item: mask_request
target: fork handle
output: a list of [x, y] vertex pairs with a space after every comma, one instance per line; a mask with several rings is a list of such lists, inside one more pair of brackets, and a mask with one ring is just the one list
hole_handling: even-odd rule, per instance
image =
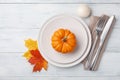
[[86, 58], [85, 68], [88, 69], [90, 68], [90, 66], [92, 59], [93, 54], [96, 44], [98, 40], [98, 35], [97, 35], [94, 42], [90, 52], [87, 59]]
[[94, 71], [97, 64], [98, 59], [100, 54], [100, 52], [102, 48], [102, 43], [100, 43], [96, 53], [92, 61], [90, 68], [90, 70]]

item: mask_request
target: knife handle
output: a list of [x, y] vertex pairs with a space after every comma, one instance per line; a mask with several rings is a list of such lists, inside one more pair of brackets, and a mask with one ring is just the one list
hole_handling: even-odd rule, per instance
[[101, 49], [102, 49], [103, 42], [100, 42], [100, 43], [96, 52], [95, 57], [94, 55], [93, 59], [91, 63], [90, 70], [94, 71], [99, 57]]

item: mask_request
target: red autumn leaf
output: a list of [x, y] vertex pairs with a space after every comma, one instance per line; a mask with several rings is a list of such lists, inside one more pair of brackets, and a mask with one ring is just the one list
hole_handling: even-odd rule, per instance
[[31, 57], [29, 60], [29, 61], [31, 64], [35, 64], [42, 61], [39, 60], [39, 59], [35, 57]]
[[30, 51], [32, 55], [33, 56], [37, 58], [41, 58], [42, 56], [40, 54], [39, 50], [30, 50]]
[[32, 56], [29, 60], [29, 61], [31, 64], [35, 64], [34, 69], [33, 67], [33, 72], [40, 71], [43, 67], [46, 71], [48, 66], [47, 65], [48, 62], [43, 58], [38, 50], [32, 50], [30, 51]]
[[36, 63], [33, 69], [33, 72], [41, 71], [42, 67], [41, 63], [39, 62], [37, 63]]

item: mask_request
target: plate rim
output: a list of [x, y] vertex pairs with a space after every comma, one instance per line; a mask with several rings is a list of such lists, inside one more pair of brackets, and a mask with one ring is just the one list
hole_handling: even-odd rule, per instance
[[42, 53], [43, 52], [41, 49], [40, 53], [41, 51], [41, 55], [51, 64], [58, 67], [71, 67], [76, 65], [85, 59], [88, 54], [91, 47], [92, 42], [91, 33], [89, 28], [87, 24], [79, 17], [75, 15], [64, 14], [61, 14], [53, 16], [46, 21], [44, 23], [40, 29], [38, 37], [38, 49], [40, 50], [40, 45], [39, 46], [40, 40], [41, 32], [43, 29], [45, 24], [52, 19], [56, 17], [63, 16], [68, 16], [73, 18], [81, 22], [81, 23], [84, 27], [87, 33], [88, 39], [88, 45], [86, 51], [84, 51], [84, 55], [81, 56], [81, 57], [74, 61], [70, 63], [58, 63], [50, 59], [47, 59], [49, 58]]
[[[52, 17], [52, 19], [49, 20], [43, 25], [42, 31], [41, 31], [41, 36], [40, 37], [41, 37], [40, 41], [41, 41], [40, 44], [39, 44], [41, 48], [43, 49], [42, 51], [44, 53], [43, 55], [45, 55], [47, 58], [56, 63], [60, 63], [60, 64], [68, 64], [68, 63], [71, 63], [77, 61], [78, 59], [82, 57], [87, 49], [89, 42], [88, 40], [89, 40], [88, 32], [87, 32], [86, 28], [84, 26], [82, 23], [73, 17], [69, 15], [67, 15], [65, 16], [65, 15], [59, 15], [59, 16]], [[47, 55], [47, 52], [45, 51], [45, 48], [44, 49], [42, 48], [42, 45], [44, 45], [44, 44], [42, 44], [42, 37], [44, 36], [44, 32], [46, 30], [46, 28], [49, 28], [49, 27], [47, 27], [49, 25], [49, 23], [53, 22], [54, 21], [61, 19], [61, 18], [63, 19], [67, 17], [67, 18], [70, 18], [78, 22], [82, 27], [81, 27], [82, 29], [80, 29], [85, 31], [85, 35], [87, 39], [87, 42], [86, 42], [87, 43], [83, 51], [82, 51], [82, 53], [79, 54], [79, 52], [77, 52], [78, 56], [76, 58], [72, 59], [72, 61], [71, 60], [70, 61], [68, 60], [68, 61], [63, 61], [61, 62], [61, 61], [57, 61], [55, 59], [52, 59], [52, 57], [50, 57]], [[41, 46], [40, 44], [42, 44]], [[58, 27], [58, 28], [60, 28]], [[78, 33], [80, 33], [78, 32]]]

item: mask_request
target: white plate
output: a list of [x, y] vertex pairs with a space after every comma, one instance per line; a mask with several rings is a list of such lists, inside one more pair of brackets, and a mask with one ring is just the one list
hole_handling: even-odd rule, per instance
[[[43, 27], [41, 31], [40, 42], [41, 42], [40, 45], [41, 48], [40, 49], [42, 48], [43, 49], [42, 53], [50, 59], [58, 63], [70, 63], [78, 59], [83, 55], [85, 50], [86, 50], [88, 42], [88, 38], [87, 33], [85, 29], [81, 23], [72, 17], [71, 16], [67, 16], [59, 15], [61, 16], [57, 16], [49, 20]], [[60, 28], [68, 29], [74, 33], [77, 39], [77, 45], [76, 50], [73, 50], [75, 51], [69, 54], [62, 54], [54, 50], [51, 45], [51, 36], [53, 35], [54, 31], [58, 30]]]
[[[69, 67], [79, 63], [87, 56], [89, 49], [90, 51], [91, 41], [91, 35], [87, 25], [79, 18], [67, 15], [59, 15], [54, 17], [49, 20], [43, 25], [39, 35], [38, 44], [39, 42], [39, 48], [43, 57], [50, 63], [57, 66], [62, 67]], [[54, 50], [51, 45], [51, 37], [55, 30], [59, 29], [60, 28], [68, 29], [76, 35], [77, 42], [77, 46], [75, 50], [75, 51], [71, 52], [73, 53], [67, 54], [62, 54]]]

